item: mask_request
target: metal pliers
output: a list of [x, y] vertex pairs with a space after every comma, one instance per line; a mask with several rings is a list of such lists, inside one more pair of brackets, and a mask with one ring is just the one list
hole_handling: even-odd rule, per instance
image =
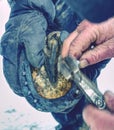
[[105, 109], [106, 105], [106, 103], [105, 102], [102, 94], [98, 89], [95, 83], [94, 83], [87, 78], [81, 71], [79, 67], [79, 63], [78, 60], [75, 59], [70, 57], [67, 57], [63, 59], [60, 56], [59, 61], [59, 70], [64, 77], [68, 80], [73, 80], [82, 92], [85, 95], [89, 102], [93, 104], [100, 109]]

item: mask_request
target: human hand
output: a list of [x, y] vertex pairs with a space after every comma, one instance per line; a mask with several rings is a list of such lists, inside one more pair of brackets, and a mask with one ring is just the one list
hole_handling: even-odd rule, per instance
[[107, 103], [107, 107], [109, 108], [110, 112], [106, 110], [100, 110], [96, 108], [91, 105], [87, 106], [84, 110], [83, 113], [83, 117], [85, 121], [90, 128], [92, 130], [114, 130], [114, 114], [113, 116], [114, 110], [114, 94], [108, 91], [104, 94], [104, 95], [106, 103]]
[[[104, 22], [98, 24], [92, 23], [86, 20], [82, 21], [75, 31], [71, 33], [68, 37], [64, 42], [62, 50], [62, 57], [67, 57], [65, 56], [70, 55], [80, 60], [80, 66], [81, 68], [85, 68], [86, 66], [94, 64], [99, 62], [105, 59], [111, 58], [114, 57], [114, 22], [114, 18], [110, 18], [110, 19]], [[90, 49], [89, 49], [92, 44], [93, 43], [95, 44], [94, 48]]]

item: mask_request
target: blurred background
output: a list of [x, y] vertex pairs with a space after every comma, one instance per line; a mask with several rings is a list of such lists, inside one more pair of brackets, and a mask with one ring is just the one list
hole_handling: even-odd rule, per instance
[[[40, 112], [31, 107], [25, 99], [14, 94], [10, 88], [9, 87], [4, 77], [3, 72], [2, 60], [2, 56], [0, 56], [0, 130], [54, 130], [54, 128], [57, 124], [57, 123], [52, 117], [49, 113]], [[109, 64], [108, 64], [104, 70], [102, 70], [101, 74], [98, 79], [98, 83], [100, 91], [103, 93], [107, 90], [112, 90], [110, 91], [114, 92], [114, 88], [113, 90], [114, 84], [114, 59], [112, 59]], [[7, 22], [9, 15], [10, 9], [8, 5], [6, 0], [0, 0], [0, 39], [5, 30], [5, 23]]]

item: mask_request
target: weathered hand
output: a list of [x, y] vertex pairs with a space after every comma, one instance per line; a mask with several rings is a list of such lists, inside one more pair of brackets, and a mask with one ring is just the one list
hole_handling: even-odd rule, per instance
[[110, 112], [106, 110], [99, 110], [96, 108], [90, 105], [85, 108], [83, 112], [83, 116], [85, 121], [90, 128], [92, 130], [114, 130], [114, 114], [113, 116], [114, 108], [114, 94], [113, 94], [110, 92], [106, 92], [104, 96], [105, 96], [105, 100], [110, 111]]
[[[83, 68], [89, 65], [91, 65], [99, 62], [105, 59], [107, 59], [113, 57], [114, 57], [114, 27], [113, 29], [114, 23], [114, 18], [112, 18], [104, 22], [98, 24], [92, 23], [86, 20], [82, 21], [75, 31], [70, 34], [68, 38], [64, 41], [64, 43], [62, 51], [62, 56], [65, 57], [68, 55], [75, 57], [80, 60], [80, 66]], [[90, 49], [89, 49], [92, 44], [93, 43], [95, 44], [94, 48]]]

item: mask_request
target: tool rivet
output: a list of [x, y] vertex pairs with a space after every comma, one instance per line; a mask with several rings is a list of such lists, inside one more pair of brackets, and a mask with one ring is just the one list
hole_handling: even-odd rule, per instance
[[34, 103], [37, 103], [37, 99], [34, 99]]
[[27, 85], [28, 84], [26, 80], [24, 84]]
[[24, 72], [23, 70], [22, 75], [25, 76], [26, 74], [25, 70]]

